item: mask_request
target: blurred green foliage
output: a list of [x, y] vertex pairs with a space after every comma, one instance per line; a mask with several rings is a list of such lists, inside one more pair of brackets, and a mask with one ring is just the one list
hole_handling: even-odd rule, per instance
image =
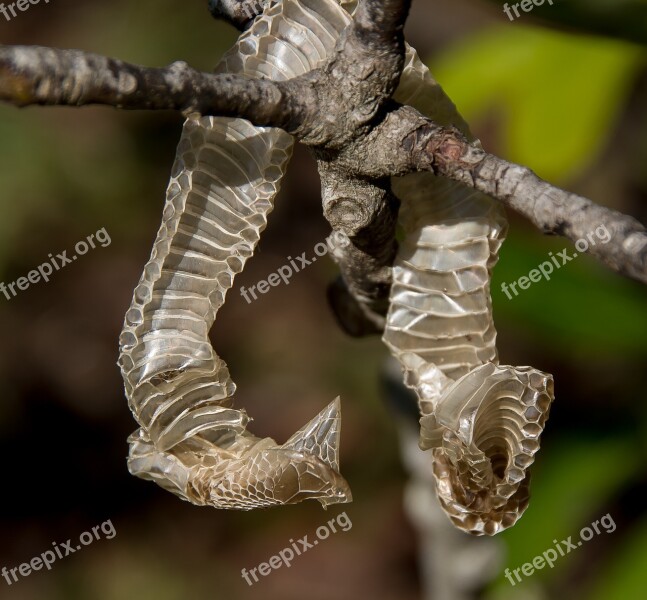
[[[123, 114], [103, 108], [30, 108], [19, 111], [9, 106], [0, 106], [0, 190], [7, 201], [3, 203], [3, 217], [0, 221], [0, 275], [5, 271], [9, 254], [15, 256], [27, 235], [32, 238], [39, 227], [64, 230], [70, 225], [70, 214], [78, 224], [89, 221], [98, 222], [121, 235], [141, 235], [141, 220], [146, 213], [146, 205], [140, 198], [151, 201], [150, 192], [146, 195], [146, 180], [165, 166], [170, 171], [174, 149], [156, 156], [155, 140], [161, 137], [159, 115]], [[63, 19], [64, 10], [56, 31], [57, 39], [45, 43], [64, 47], [75, 47], [144, 65], [159, 66], [183, 59], [198, 69], [211, 70], [237, 37], [236, 31], [222, 22], [214, 21], [209, 15], [206, 2], [181, 3], [174, 0], [162, 0], [155, 3], [155, 12], [151, 14], [151, 3], [120, 1], [111, 4], [99, 3], [78, 7], [73, 18]], [[36, 19], [56, 19], [57, 13], [41, 6], [26, 16]], [[181, 116], [168, 113], [166, 119], [179, 135]], [[48, 34], [36, 33], [21, 43], [45, 44], [41, 39]], [[141, 162], [141, 147], [147, 144], [151, 146], [148, 161]], [[166, 181], [162, 179], [159, 187], [161, 204]], [[0, 22], [0, 27], [9, 29], [13, 25]], [[88, 233], [81, 228], [76, 235]], [[33, 239], [26, 245], [33, 246]]]
[[578, 174], [591, 163], [607, 140], [619, 114], [624, 107], [638, 68], [643, 65], [645, 57], [640, 48], [629, 44], [591, 37], [577, 36], [528, 27], [517, 24], [493, 29], [471, 38], [434, 62], [433, 72], [469, 122], [475, 122], [487, 111], [494, 111], [507, 159], [531, 166], [542, 177], [556, 183]]
[[[552, 4], [545, 2], [540, 6], [533, 6], [532, 17], [545, 20], [546, 24], [597, 35], [612, 37], [639, 43], [647, 44], [647, 0], [553, 0]], [[504, 4], [501, 0], [489, 0], [500, 7]]]

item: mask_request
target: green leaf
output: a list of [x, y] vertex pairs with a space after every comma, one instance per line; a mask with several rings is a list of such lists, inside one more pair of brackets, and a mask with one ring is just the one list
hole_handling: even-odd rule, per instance
[[[560, 251], [566, 248], [569, 258], [577, 252], [565, 239], [543, 236], [534, 232], [521, 232], [513, 228], [501, 251], [501, 259], [493, 272], [492, 290], [495, 319], [501, 324], [507, 321], [527, 331], [553, 354], [570, 360], [575, 356], [620, 356], [625, 355], [644, 356], [647, 352], [644, 340], [647, 335], [647, 315], [644, 289], [638, 284], [613, 273], [588, 256], [578, 256], [549, 275], [550, 280], [541, 279], [523, 291], [516, 285], [517, 296], [510, 289], [510, 285], [546, 261], [551, 262], [551, 254], [561, 263]], [[502, 291], [503, 283], [507, 285], [510, 298]]]
[[631, 44], [592, 37], [576, 36], [523, 26], [516, 23], [471, 38], [432, 61], [432, 72], [469, 122], [474, 122], [493, 113], [500, 121], [502, 152], [510, 160], [529, 166], [544, 178], [556, 182], [580, 173], [597, 155], [606, 141], [619, 112], [626, 102], [632, 80], [643, 60], [640, 48]]

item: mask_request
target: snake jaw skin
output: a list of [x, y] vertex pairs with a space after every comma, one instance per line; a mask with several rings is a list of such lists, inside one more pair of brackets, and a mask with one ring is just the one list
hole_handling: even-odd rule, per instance
[[[152, 252], [128, 310], [120, 340], [120, 365], [131, 410], [140, 427], [129, 439], [128, 467], [132, 474], [154, 482], [183, 499], [198, 505], [245, 510], [317, 498], [323, 506], [352, 500], [348, 484], [339, 473], [338, 450], [341, 406], [338, 398], [281, 446], [270, 438], [260, 439], [246, 430], [250, 419], [243, 410], [234, 409], [231, 402], [236, 388], [223, 361], [215, 353], [207, 336], [235, 276], [253, 253], [274, 203], [292, 151], [293, 137], [278, 129], [258, 128], [241, 119], [190, 116], [185, 123], [167, 193], [162, 223]], [[225, 56], [216, 70], [281, 80], [294, 77], [315, 68], [329, 55], [350, 17], [334, 1], [288, 0], [265, 10]]]
[[[236, 275], [254, 251], [274, 201], [292, 151], [292, 137], [278, 129], [257, 128], [240, 119], [190, 117], [185, 124], [169, 186], [162, 225], [125, 320], [119, 360], [129, 405], [140, 427], [130, 438], [129, 471], [195, 504], [242, 510], [316, 499], [325, 505], [351, 501], [350, 488], [339, 472], [340, 407], [338, 398], [281, 446], [270, 438], [260, 439], [247, 431], [249, 416], [231, 406], [235, 388], [226, 366], [209, 344], [208, 333]], [[490, 277], [508, 226], [502, 206], [494, 200], [429, 172], [393, 179], [393, 189], [402, 202], [400, 221], [406, 235], [394, 264], [390, 307], [383, 339], [403, 368], [405, 384], [416, 391], [422, 416], [420, 447], [431, 451], [438, 498], [455, 526], [477, 535], [494, 534], [514, 524], [528, 505], [529, 473], [553, 397], [552, 377], [530, 367], [499, 366], [490, 295]], [[264, 11], [225, 56], [216, 70], [283, 80], [314, 69], [329, 55], [350, 18], [348, 12], [356, 3], [333, 0], [282, 0]], [[394, 100], [411, 105], [441, 125], [454, 125], [470, 137], [468, 126], [413, 49], [407, 46], [406, 64]]]

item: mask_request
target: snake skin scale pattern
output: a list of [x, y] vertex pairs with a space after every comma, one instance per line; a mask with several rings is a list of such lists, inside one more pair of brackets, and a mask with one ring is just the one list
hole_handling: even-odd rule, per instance
[[[442, 507], [457, 527], [475, 535], [493, 535], [517, 522], [528, 505], [530, 470], [553, 399], [553, 377], [531, 367], [499, 366], [490, 292], [491, 274], [508, 227], [501, 203], [460, 184], [429, 173], [417, 173], [393, 180], [393, 189], [402, 202], [399, 220], [405, 235], [394, 264], [390, 304], [383, 340], [402, 367], [406, 384], [417, 393], [421, 415], [420, 448], [431, 451], [437, 493]], [[468, 127], [426, 67], [410, 51], [396, 100], [412, 106], [440, 125], [457, 127], [474, 142]]]
[[[119, 360], [131, 409], [140, 427], [130, 438], [129, 472], [154, 482], [193, 503], [221, 508], [250, 509], [317, 498], [323, 505], [350, 500], [350, 489], [339, 473], [337, 448], [339, 436], [339, 399], [335, 401], [283, 445], [248, 433], [246, 412], [231, 407], [235, 388], [225, 363], [215, 354], [207, 336], [228, 289], [254, 250], [273, 204], [292, 151], [293, 138], [281, 130], [254, 127], [245, 120], [194, 116], [185, 123], [168, 189], [161, 228], [125, 319]], [[347, 22], [347, 14], [335, 3], [312, 0], [274, 5], [243, 34], [234, 48], [225, 55], [217, 70], [279, 80], [291, 78], [315, 68], [329, 54]]]
[[[225, 363], [215, 353], [207, 336], [235, 276], [253, 253], [275, 199], [292, 152], [293, 138], [279, 129], [255, 127], [242, 119], [190, 116], [185, 123], [167, 193], [162, 225], [127, 314], [120, 340], [120, 364], [130, 408], [140, 427], [130, 436], [129, 471], [154, 482], [193, 504], [244, 510], [317, 498], [324, 506], [352, 500], [349, 486], [339, 472], [340, 403], [338, 398], [284, 444], [250, 434], [246, 412], [233, 407], [234, 386]], [[493, 534], [515, 523], [527, 505], [529, 473], [553, 396], [551, 377], [532, 368], [498, 366], [489, 287], [490, 276], [508, 224], [497, 201], [426, 172], [393, 180], [394, 191], [403, 203], [400, 220], [406, 235], [393, 268], [393, 285], [384, 341], [402, 365], [406, 384], [417, 392], [421, 413], [421, 448], [430, 449], [438, 494], [443, 507], [456, 526], [475, 534]], [[325, 0], [284, 0], [270, 4], [225, 56], [216, 70], [283, 81], [318, 67], [329, 55], [350, 19], [347, 10], [354, 4]], [[469, 135], [468, 127], [412, 48], [407, 47], [407, 61], [395, 100], [413, 106], [440, 124], [454, 124]]]

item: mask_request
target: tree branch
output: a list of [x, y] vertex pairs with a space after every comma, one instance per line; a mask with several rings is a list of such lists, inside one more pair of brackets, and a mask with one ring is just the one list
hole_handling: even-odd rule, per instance
[[[103, 104], [125, 109], [164, 109], [249, 119], [254, 125], [281, 127], [312, 148], [319, 163], [323, 183], [331, 172], [339, 189], [368, 188], [357, 196], [358, 214], [345, 216], [351, 246], [340, 254], [345, 287], [352, 297], [341, 302], [339, 293], [335, 296], [338, 306], [346, 305], [366, 316], [365, 330], [378, 328], [388, 281], [388, 259], [393, 250], [392, 223], [397, 210], [385, 178], [428, 169], [492, 196], [529, 218], [542, 232], [563, 235], [576, 243], [604, 224], [612, 235], [608, 244], [589, 245], [588, 252], [618, 272], [647, 283], [647, 231], [637, 220], [555, 187], [537, 177], [532, 171], [491, 155], [469, 141], [456, 129], [439, 127], [412, 108], [399, 106], [391, 100], [403, 67], [404, 49], [403, 28], [411, 0], [363, 0], [326, 65], [290, 81], [276, 82], [239, 75], [201, 73], [178, 61], [165, 68], [148, 68], [76, 50], [58, 50], [40, 47], [0, 46], [0, 100], [19, 106], [34, 104], [69, 105]], [[212, 13], [243, 25], [239, 14], [257, 13], [263, 6], [262, 0], [214, 0], [211, 4]], [[366, 257], [367, 273], [361, 273], [357, 265]], [[380, 235], [364, 237], [358, 233], [362, 228]], [[362, 211], [374, 220], [362, 221]], [[331, 213], [331, 224], [339, 220]]]
[[33, 104], [78, 106], [92, 104], [102, 104], [124, 109], [175, 110], [185, 113], [198, 112], [204, 115], [232, 116], [245, 118], [260, 126], [276, 126], [291, 132], [299, 127], [308, 113], [306, 106], [307, 90], [299, 89], [298, 81], [278, 82], [230, 74], [212, 74], [196, 71], [183, 62], [175, 62], [165, 68], [153, 68], [134, 65], [118, 60], [77, 50], [63, 50], [33, 46], [0, 46], [0, 100], [22, 107]]
[[375, 52], [399, 50], [404, 52], [404, 43], [403, 30], [411, 5], [411, 0], [365, 0], [360, 3], [354, 16], [354, 29], [356, 34], [365, 44], [367, 50]]
[[[399, 202], [391, 190], [390, 178], [376, 174], [366, 177], [353, 175], [363, 169], [353, 169], [350, 165], [367, 163], [363, 143], [374, 127], [388, 115], [392, 105], [391, 98], [397, 87], [404, 64], [405, 46], [403, 31], [411, 0], [364, 0], [357, 8], [350, 26], [342, 35], [332, 58], [317, 74], [319, 108], [326, 114], [339, 114], [335, 121], [318, 119], [309, 130], [302, 130], [302, 140], [310, 144], [317, 160], [321, 179], [324, 214], [336, 235], [331, 236], [331, 240], [347, 239], [347, 244], [335, 246], [332, 255], [340, 268], [341, 276], [328, 287], [328, 299], [339, 323], [346, 332], [357, 337], [378, 333], [384, 329], [385, 317], [388, 310], [391, 281], [391, 267], [397, 251], [395, 236]], [[338, 107], [345, 105], [351, 109], [341, 116]]]
[[[312, 112], [312, 120], [306, 121], [296, 134], [299, 140], [317, 150], [340, 150], [366, 135], [387, 113], [390, 100], [398, 85], [404, 64], [405, 45], [403, 31], [411, 0], [364, 0], [359, 4], [350, 24], [339, 38], [335, 51], [325, 65], [303, 77], [316, 99], [317, 110]], [[336, 118], [321, 118], [322, 114], [332, 116]]]
[[270, 2], [270, 0], [209, 0], [208, 5], [210, 11], [214, 18], [228, 22], [240, 31], [247, 29], [254, 19]]
[[328, 287], [328, 299], [341, 326], [348, 334], [358, 337], [383, 332], [388, 305], [391, 282], [391, 269], [398, 247], [395, 238], [399, 201], [391, 191], [390, 177], [379, 181], [358, 180], [348, 177], [337, 169], [334, 163], [320, 162], [319, 167], [322, 184], [322, 198], [324, 214], [334, 231], [328, 242], [333, 244], [332, 257], [340, 267], [341, 277]]
[[590, 200], [563, 190], [541, 179], [531, 170], [487, 153], [479, 145], [469, 142], [461, 132], [452, 127], [440, 127], [427, 120], [427, 123], [416, 129], [403, 138], [402, 145], [409, 154], [414, 170], [428, 170], [462, 183], [497, 199], [527, 218], [544, 233], [564, 236], [574, 243], [584, 240], [603, 224], [609, 232], [611, 237], [607, 244], [587, 244], [587, 252], [615, 271], [647, 284], [647, 229], [632, 217], [594, 203]]

